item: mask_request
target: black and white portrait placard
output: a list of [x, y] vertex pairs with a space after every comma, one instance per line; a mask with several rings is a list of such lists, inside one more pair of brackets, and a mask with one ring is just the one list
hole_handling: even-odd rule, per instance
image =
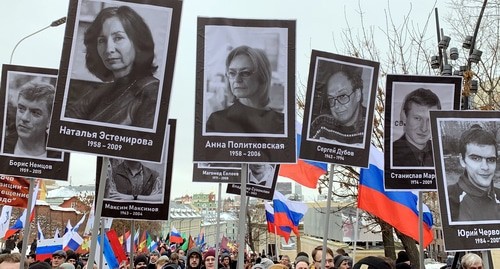
[[429, 110], [458, 110], [460, 105], [462, 77], [441, 76], [388, 75], [386, 81], [385, 132], [385, 170], [385, 190], [436, 190], [436, 185], [432, 145]]
[[194, 148], [194, 162], [256, 163], [270, 162], [291, 163], [295, 162], [295, 71], [295, 21], [275, 20], [251, 20], [220, 18], [198, 18], [195, 127]]
[[500, 220], [500, 190], [499, 171], [500, 165], [498, 157], [499, 151], [498, 139], [500, 135], [500, 112], [494, 111], [431, 111], [430, 113], [436, 175], [441, 217], [446, 251], [482, 250], [500, 248], [499, 224]]
[[241, 180], [241, 164], [235, 163], [194, 163], [193, 168], [193, 182], [223, 183], [239, 183]]
[[[274, 192], [276, 185], [278, 174], [279, 169], [279, 165], [275, 164], [265, 163], [256, 163], [254, 164], [248, 164], [248, 172], [246, 176], [246, 195], [250, 197], [260, 198], [266, 200], [272, 200], [273, 198]], [[241, 184], [228, 184], [226, 192], [241, 195]], [[240, 177], [240, 182], [242, 180]]]
[[182, 1], [177, 0], [129, 1], [85, 0], [71, 0], [69, 7], [66, 29], [52, 121], [48, 142], [48, 148], [88, 153], [104, 156], [148, 161], [161, 162], [163, 148], [178, 36]]
[[50, 126], [50, 118], [54, 100], [57, 77], [57, 70], [41, 68], [10, 65], [2, 65], [2, 78], [0, 95], [1, 105], [0, 118], [2, 122], [0, 128], [2, 140], [0, 146], [0, 167], [2, 174], [16, 176], [61, 180], [67, 181], [69, 166], [69, 153], [51, 150], [47, 150], [47, 137]]
[[172, 181], [172, 173], [176, 123], [176, 119], [169, 119], [167, 132], [165, 156], [163, 163], [149, 162], [109, 158], [108, 167], [102, 168], [102, 158], [98, 158], [96, 179], [96, 194], [99, 189], [101, 169], [107, 169], [107, 176], [102, 208], [102, 217], [108, 217], [126, 219], [159, 220], [167, 220], [169, 211], [170, 193]]
[[321, 51], [313, 50], [311, 56], [301, 141], [300, 158], [309, 160], [362, 167], [367, 167], [369, 154], [375, 99], [379, 68], [379, 63], [330, 53]]

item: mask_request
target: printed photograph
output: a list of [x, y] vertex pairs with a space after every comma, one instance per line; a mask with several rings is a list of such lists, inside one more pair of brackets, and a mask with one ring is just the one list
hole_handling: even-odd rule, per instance
[[440, 160], [448, 221], [450, 225], [480, 223], [491, 224], [500, 222], [500, 166], [498, 157], [499, 149], [498, 137], [500, 137], [500, 121], [496, 118], [486, 118], [466, 119], [456, 117], [452, 118], [437, 118], [437, 130]]
[[430, 117], [430, 113], [434, 111], [451, 111], [460, 109], [462, 77], [454, 76], [436, 76], [402, 75], [388, 74], [386, 80], [386, 86], [384, 138], [384, 147], [388, 154], [384, 154], [384, 190], [436, 190], [435, 159], [433, 153], [432, 131]]
[[55, 84], [57, 79], [56, 75], [39, 74], [23, 72], [11, 71], [7, 72], [6, 95], [4, 110], [4, 120], [2, 153], [6, 155], [39, 159], [63, 160], [61, 151], [52, 151], [46, 149], [48, 132], [55, 93]]
[[[308, 140], [331, 144], [338, 144], [353, 147], [360, 148], [364, 147], [367, 134], [366, 129], [368, 122], [368, 115], [367, 104], [370, 104], [371, 92], [370, 87], [372, 83], [373, 75], [373, 68], [351, 63], [321, 57], [317, 57], [315, 76], [313, 88], [312, 97], [312, 104], [309, 111], [310, 117], [310, 122], [307, 136]], [[371, 137], [369, 132], [367, 137]]]
[[335, 164], [362, 167], [368, 167], [370, 144], [372, 134], [379, 67], [379, 63], [372, 61], [322, 51], [312, 50], [310, 63], [304, 112], [303, 124], [299, 157], [303, 159]]
[[165, 196], [164, 193], [165, 177], [163, 174], [165, 164], [157, 164], [145, 162], [141, 162], [132, 160], [110, 159], [108, 169], [108, 178], [106, 181], [104, 200], [116, 201], [145, 202], [154, 204], [155, 203], [162, 204]]
[[392, 103], [391, 139], [392, 143], [391, 152], [391, 168], [410, 167], [417, 169], [433, 169], [434, 165], [431, 138], [430, 119], [429, 111], [434, 110], [454, 110], [454, 102], [455, 84], [449, 84], [426, 83], [410, 82], [393, 82]]
[[204, 109], [203, 114], [203, 134], [214, 136], [259, 136], [282, 137], [286, 136], [287, 102], [287, 51], [285, 47], [287, 39], [288, 28], [250, 27], [237, 27], [212, 25], [205, 28], [205, 58], [203, 100]]
[[66, 89], [61, 120], [119, 128], [145, 130], [143, 129], [156, 130], [160, 101], [162, 92], [163, 78], [167, 57], [168, 43], [172, 18], [171, 9], [149, 5], [143, 5], [113, 1], [107, 2], [86, 0], [81, 2], [75, 25], [75, 35], [66, 84]]
[[261, 186], [265, 188], [271, 188], [274, 182], [275, 166], [277, 166], [273, 164], [264, 163], [260, 164], [248, 164], [248, 172], [247, 183], [250, 185], [254, 185]]
[[249, 163], [290, 163], [296, 161], [295, 148], [295, 48], [296, 22], [291, 20], [270, 20], [198, 17], [197, 26], [196, 84], [194, 134], [194, 162]]

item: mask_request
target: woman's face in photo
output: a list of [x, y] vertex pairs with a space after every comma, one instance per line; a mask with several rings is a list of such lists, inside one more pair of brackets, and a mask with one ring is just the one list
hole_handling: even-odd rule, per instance
[[238, 55], [234, 57], [229, 65], [227, 72], [227, 78], [229, 82], [233, 95], [237, 98], [250, 98], [257, 97], [260, 86], [257, 78], [256, 71], [254, 67], [250, 58], [246, 55]]
[[104, 21], [100, 35], [97, 40], [97, 47], [98, 53], [104, 64], [108, 69], [112, 71], [115, 78], [124, 77], [130, 73], [135, 59], [135, 48], [133, 43], [125, 31], [123, 25], [117, 17], [111, 17]]

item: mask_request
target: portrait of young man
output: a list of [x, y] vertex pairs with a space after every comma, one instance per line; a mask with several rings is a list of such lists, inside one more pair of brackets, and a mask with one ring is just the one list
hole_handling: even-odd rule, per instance
[[[272, 200], [277, 185], [277, 181], [279, 168], [279, 164], [265, 163], [252, 163], [248, 165], [248, 169], [246, 175], [246, 196], [253, 197], [266, 200]], [[234, 184], [228, 184], [226, 191], [228, 193], [240, 195], [241, 193], [241, 184], [236, 183]]]
[[[0, 145], [0, 169], [4, 175], [28, 177], [35, 177], [58, 180], [66, 180], [69, 169], [69, 153], [47, 149], [48, 133], [51, 126], [51, 115], [53, 107], [55, 92], [55, 86], [57, 78], [57, 70], [42, 68], [11, 65], [4, 65], [2, 69], [2, 78], [0, 94], [0, 100], [4, 101], [0, 114], [1, 122], [0, 131], [2, 137]], [[26, 163], [26, 165], [15, 165], [15, 163]], [[26, 167], [28, 159], [31, 167]]]
[[441, 110], [441, 103], [438, 96], [432, 90], [423, 88], [419, 88], [409, 93], [408, 93], [404, 99], [400, 114], [401, 122], [404, 122], [404, 133], [393, 144], [393, 166], [430, 167], [434, 166], [431, 139], [430, 121], [429, 110]]
[[47, 134], [50, 123], [50, 119], [55, 91], [54, 86], [47, 83], [40, 83], [30, 82], [20, 87], [18, 94], [15, 116], [15, 129], [7, 133], [4, 140], [3, 152], [9, 154], [13, 154], [20, 157], [41, 158], [61, 158], [61, 152], [47, 151], [46, 147], [47, 139]]
[[274, 177], [275, 165], [264, 163], [260, 163], [262, 164], [249, 164], [248, 167], [249, 172], [248, 179], [247, 183], [249, 184], [258, 185], [267, 188], [271, 188], [273, 183]]
[[456, 182], [449, 184], [447, 188], [451, 219], [453, 221], [470, 221], [493, 220], [500, 220], [500, 203], [495, 202], [500, 198], [500, 189], [496, 189], [494, 185], [495, 174], [497, 169], [498, 153], [498, 144], [493, 133], [484, 129], [476, 123], [464, 131], [460, 137], [458, 146], [459, 150], [459, 161], [463, 172]]
[[434, 156], [432, 138], [430, 112], [435, 111], [452, 110], [459, 109], [460, 104], [462, 77], [399, 75], [388, 74], [386, 81], [386, 88], [384, 138], [384, 143], [387, 154], [384, 155], [384, 190], [405, 190], [432, 189], [436, 188]]
[[[500, 193], [498, 140], [500, 133], [500, 120], [500, 113], [496, 111], [469, 111], [430, 111], [436, 178], [442, 225], [447, 228], [443, 230], [443, 236], [448, 250], [456, 251], [466, 249], [476, 250], [498, 248], [500, 247], [500, 242], [495, 239], [496, 235], [482, 232], [498, 229], [500, 219]], [[471, 233], [467, 233], [470, 229]]]

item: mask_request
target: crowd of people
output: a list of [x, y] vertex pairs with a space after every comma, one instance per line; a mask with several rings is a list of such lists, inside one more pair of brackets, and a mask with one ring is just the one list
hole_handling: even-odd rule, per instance
[[[299, 252], [293, 260], [287, 255], [271, 256], [263, 254], [245, 254], [244, 267], [237, 267], [237, 253], [222, 251], [216, 256], [216, 250], [212, 248], [202, 251], [197, 247], [189, 249], [186, 254], [182, 248], [171, 251], [168, 247], [163, 245], [147, 254], [142, 253], [133, 257], [132, 268], [137, 269], [234, 269], [238, 268], [249, 269], [317, 269], [322, 268], [323, 245], [313, 249], [310, 255], [305, 252]], [[72, 251], [57, 250], [46, 261], [37, 261], [36, 254], [32, 253], [28, 255], [24, 261], [24, 266], [21, 266], [21, 257], [19, 253], [7, 253], [0, 254], [0, 269], [12, 269], [16, 268], [33, 269], [91, 269], [87, 264], [90, 255], [80, 255]], [[408, 254], [404, 251], [398, 252], [396, 261], [387, 257], [377, 256], [369, 256], [362, 259], [353, 264], [353, 259], [341, 248], [334, 252], [331, 248], [326, 248], [324, 268], [329, 269], [411, 269], [416, 267], [410, 261]], [[477, 269], [483, 266], [481, 257], [473, 253], [469, 253], [462, 256], [460, 265], [462, 269]], [[116, 269], [124, 269], [131, 268], [130, 257], [128, 261], [122, 261]], [[100, 269], [95, 262], [92, 269]]]

